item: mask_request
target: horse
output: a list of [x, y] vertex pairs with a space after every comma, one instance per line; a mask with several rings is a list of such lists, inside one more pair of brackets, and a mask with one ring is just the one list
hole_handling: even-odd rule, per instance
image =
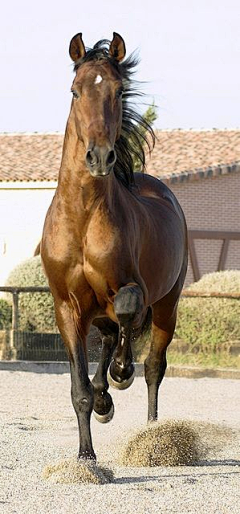
[[[79, 459], [96, 459], [92, 441], [90, 422], [92, 411], [100, 422], [105, 423], [112, 419], [114, 412], [113, 400], [108, 390], [110, 385], [123, 390], [132, 384], [134, 377], [134, 366], [131, 345], [133, 335], [140, 334], [143, 329], [151, 325], [150, 351], [144, 363], [145, 378], [148, 391], [148, 422], [156, 421], [158, 413], [158, 391], [167, 366], [166, 351], [174, 333], [178, 302], [187, 270], [187, 230], [183, 211], [170, 189], [158, 179], [144, 173], [146, 143], [151, 150], [154, 144], [154, 132], [143, 116], [137, 113], [132, 100], [138, 90], [132, 77], [137, 61], [135, 53], [126, 58], [126, 50], [123, 38], [114, 31], [112, 41], [101, 40], [91, 48], [85, 48], [81, 32], [71, 39], [69, 50], [75, 73], [71, 89], [73, 96], [65, 133], [57, 188], [45, 220], [41, 242], [41, 258], [54, 300], [56, 319], [69, 358], [71, 378], [71, 399], [77, 417], [79, 430]], [[92, 323], [99, 328], [102, 340], [102, 350], [95, 376], [89, 381], [86, 338]], [[134, 173], [134, 159], [137, 155], [143, 170]]]

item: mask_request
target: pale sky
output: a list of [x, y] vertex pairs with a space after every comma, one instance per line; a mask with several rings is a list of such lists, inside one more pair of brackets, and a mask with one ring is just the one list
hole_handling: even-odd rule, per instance
[[75, 33], [82, 32], [85, 45], [90, 47], [101, 38], [111, 39], [113, 31], [120, 33], [125, 41], [128, 54], [137, 48], [141, 59], [136, 78], [146, 82], [142, 89], [149, 94], [146, 101], [150, 102], [154, 99], [158, 107], [157, 128], [237, 128], [240, 124], [240, 0], [124, 0], [120, 2], [93, 0], [89, 1], [71, 0], [66, 1], [46, 0], [39, 2], [27, 0], [13, 0], [2, 3], [0, 26], [1, 41], [0, 50], [1, 71], [0, 92], [0, 132], [36, 132], [64, 131], [71, 101], [70, 89], [73, 78], [72, 66], [68, 53], [69, 41]]

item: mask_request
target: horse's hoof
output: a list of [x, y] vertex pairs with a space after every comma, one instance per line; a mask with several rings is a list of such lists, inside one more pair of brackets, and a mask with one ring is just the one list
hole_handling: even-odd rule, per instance
[[134, 380], [135, 376], [135, 369], [132, 374], [128, 379], [124, 379], [120, 382], [114, 380], [110, 373], [110, 369], [109, 368], [107, 375], [108, 384], [113, 387], [117, 389], [122, 390], [129, 388], [132, 384]]
[[112, 405], [109, 412], [106, 414], [102, 414], [104, 415], [99, 414], [95, 411], [93, 409], [93, 413], [96, 420], [101, 423], [107, 423], [111, 421], [114, 415], [114, 406], [112, 403]]

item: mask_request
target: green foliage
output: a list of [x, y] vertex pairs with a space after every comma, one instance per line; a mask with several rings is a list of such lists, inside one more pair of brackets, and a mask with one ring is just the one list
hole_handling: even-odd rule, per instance
[[182, 298], [179, 303], [178, 316], [178, 320], [175, 333], [175, 337], [182, 339], [189, 344], [192, 351], [196, 351], [200, 350], [205, 352], [212, 351], [216, 352], [220, 350], [222, 345], [228, 341], [240, 340], [240, 304], [239, 300], [220, 298]]
[[[23, 331], [42, 332], [54, 332], [57, 330], [56, 326], [54, 308], [52, 295], [49, 293], [21, 293], [19, 296], [19, 329]], [[6, 285], [11, 286], [21, 286], [25, 287], [30, 286], [48, 286], [47, 281], [42, 268], [40, 256], [36, 256], [23, 262], [13, 269], [8, 278]]]
[[[152, 126], [154, 122], [157, 118], [157, 110], [155, 105], [154, 103], [150, 106], [149, 106], [147, 110], [143, 115], [144, 120], [146, 121], [148, 125]], [[141, 170], [142, 166], [140, 160], [137, 156], [133, 156], [134, 167], [134, 171], [136, 172]], [[144, 137], [145, 133], [148, 131], [141, 126], [137, 126], [142, 139], [142, 143], [145, 144]], [[134, 147], [134, 142], [133, 145]]]
[[212, 352], [208, 352], [208, 353], [200, 351], [196, 353], [191, 352], [185, 353], [174, 351], [170, 345], [168, 353], [168, 365], [188, 366], [192, 366], [212, 368], [218, 368], [216, 367], [225, 368], [233, 368], [240, 369], [240, 360], [234, 355], [229, 354], [229, 352], [225, 350], [216, 353]]
[[143, 117], [148, 123], [151, 127], [153, 124], [155, 120], [156, 122], [157, 116], [157, 110], [155, 105], [153, 102], [153, 104], [149, 106], [147, 110], [143, 116]]
[[[178, 314], [178, 319], [175, 333], [175, 337], [180, 338], [190, 345], [191, 351], [218, 352], [223, 348], [223, 344], [235, 340], [240, 340], [240, 300], [228, 298], [208, 298], [193, 297], [189, 298], [182, 298], [179, 303]], [[231, 271], [219, 272], [206, 275], [199, 281], [191, 285], [187, 290], [205, 293], [215, 292], [228, 293], [236, 293], [240, 291], [240, 271], [235, 270]]]
[[6, 330], [11, 328], [12, 311], [12, 307], [11, 306], [6, 300], [1, 298], [0, 301], [0, 330]]

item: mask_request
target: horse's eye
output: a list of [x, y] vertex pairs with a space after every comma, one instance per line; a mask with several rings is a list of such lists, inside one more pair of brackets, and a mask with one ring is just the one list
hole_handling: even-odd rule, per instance
[[116, 92], [116, 98], [120, 98], [121, 97], [123, 93], [123, 89], [121, 88], [119, 88]]
[[76, 90], [71, 90], [71, 91], [73, 95], [74, 99], [78, 99], [80, 95], [79, 94]]

